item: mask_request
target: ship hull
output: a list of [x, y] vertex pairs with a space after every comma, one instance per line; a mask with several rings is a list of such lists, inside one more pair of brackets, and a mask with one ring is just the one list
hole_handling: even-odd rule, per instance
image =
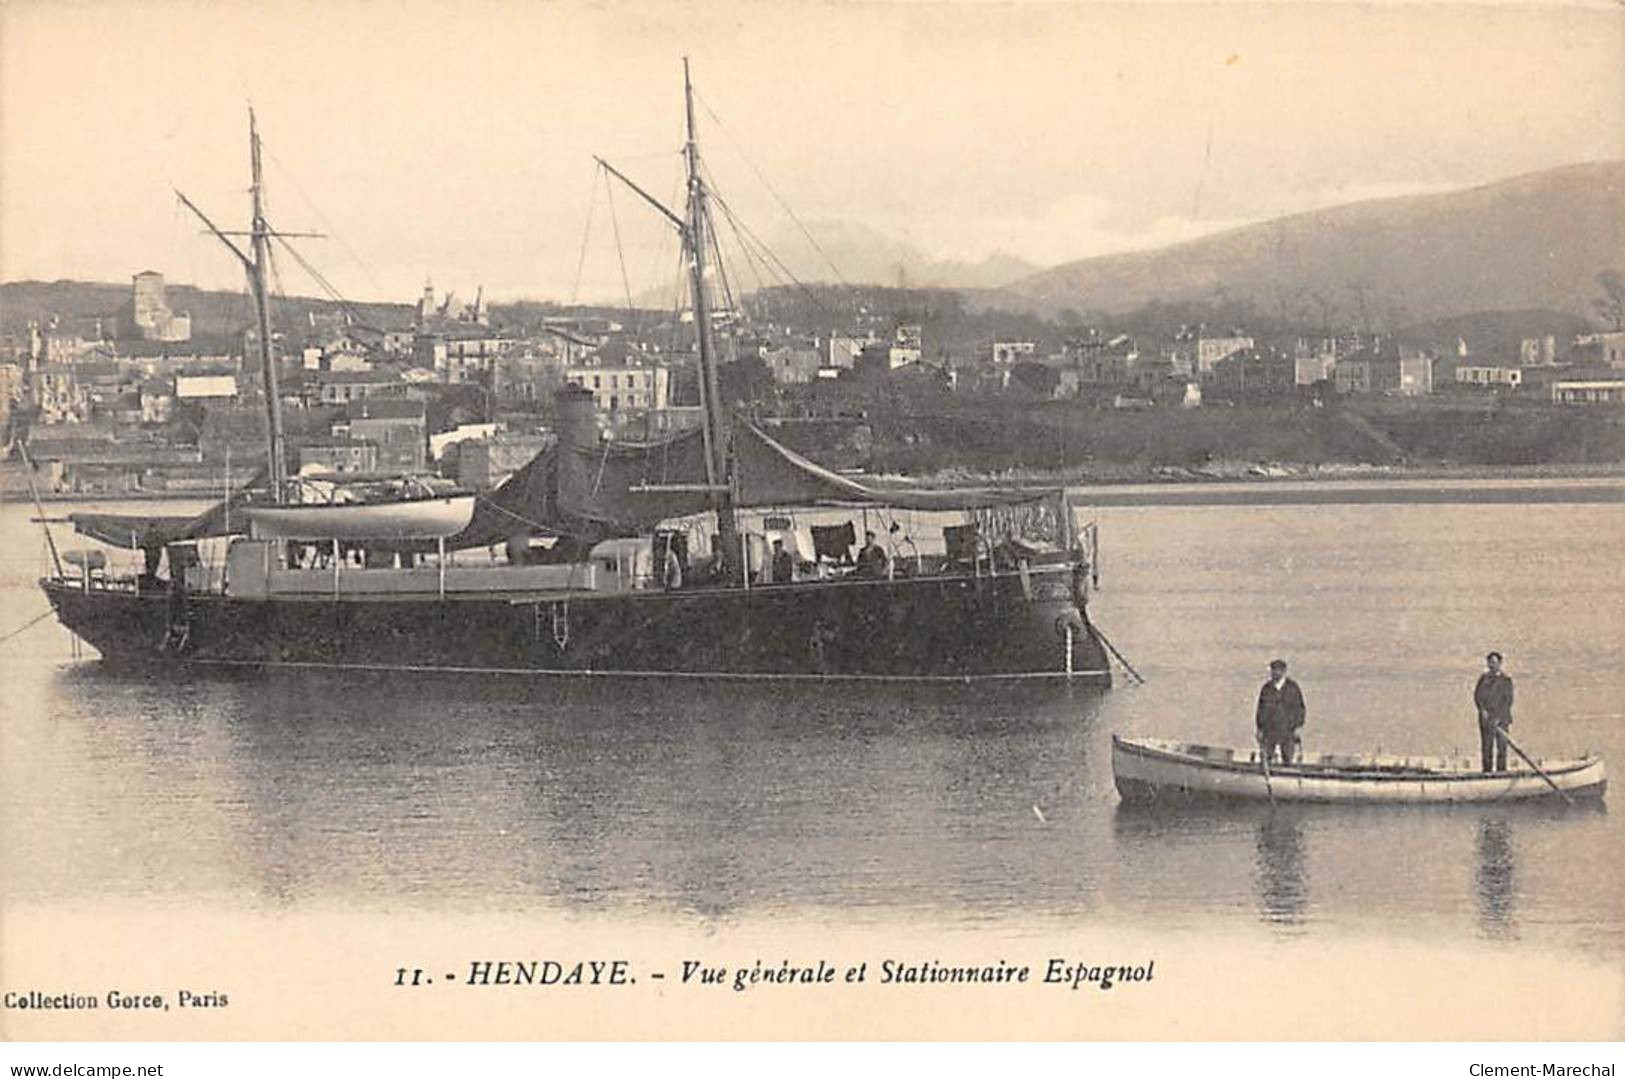
[[972, 680], [988, 678], [1067, 678], [1104, 685], [1111, 681], [1105, 650], [1071, 595], [1069, 571], [983, 577], [954, 576], [731, 589], [691, 589], [545, 597], [523, 596], [251, 599], [209, 594], [190, 595], [179, 618], [168, 594], [80, 588], [69, 582], [41, 582], [62, 623], [112, 662], [179, 666], [208, 665], [668, 676]]

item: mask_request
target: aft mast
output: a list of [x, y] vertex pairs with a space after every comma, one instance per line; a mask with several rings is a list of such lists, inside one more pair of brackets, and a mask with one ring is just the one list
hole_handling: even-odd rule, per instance
[[700, 173], [694, 116], [693, 93], [687, 56], [683, 59], [686, 126], [685, 158], [688, 176], [688, 218], [683, 233], [687, 250], [700, 372], [707, 481], [712, 490], [712, 502], [717, 514], [719, 547], [725, 561], [738, 557], [742, 579], [749, 578], [733, 515], [732, 488], [728, 465], [720, 393], [705, 266], [707, 214], [705, 185]]
[[717, 359], [706, 280], [705, 252], [707, 247], [706, 231], [709, 219], [695, 133], [692, 87], [687, 58], [683, 58], [686, 120], [685, 158], [688, 196], [685, 216], [679, 216], [601, 157], [594, 157], [598, 164], [668, 219], [679, 231], [689, 272], [699, 363], [706, 484], [718, 524], [717, 552], [731, 574], [736, 559], [741, 572], [741, 583], [748, 583], [733, 504], [729, 458], [717, 368]]

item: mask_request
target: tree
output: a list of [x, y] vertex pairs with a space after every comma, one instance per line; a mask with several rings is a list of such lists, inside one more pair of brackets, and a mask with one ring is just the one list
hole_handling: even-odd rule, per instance
[[1618, 271], [1609, 268], [1597, 274], [1596, 279], [1604, 294], [1594, 301], [1595, 309], [1610, 329], [1616, 331], [1625, 331], [1625, 282]]

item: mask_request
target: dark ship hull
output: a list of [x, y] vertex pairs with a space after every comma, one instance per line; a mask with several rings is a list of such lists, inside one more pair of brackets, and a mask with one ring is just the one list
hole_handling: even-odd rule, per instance
[[62, 624], [113, 662], [185, 667], [230, 666], [422, 671], [769, 678], [784, 677], [957, 681], [1052, 677], [1108, 686], [1110, 674], [1104, 646], [1075, 599], [1071, 566], [1059, 564], [1021, 572], [804, 583], [749, 588], [700, 588], [559, 597], [489, 594], [467, 597], [245, 599], [211, 593], [191, 594], [180, 607], [169, 591], [90, 587], [66, 579], [41, 582]]

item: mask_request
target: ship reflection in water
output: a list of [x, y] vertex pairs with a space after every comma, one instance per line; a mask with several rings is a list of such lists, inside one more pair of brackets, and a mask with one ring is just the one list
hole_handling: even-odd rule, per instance
[[1492, 939], [1527, 937], [1533, 926], [1616, 947], [1609, 890], [1563, 887], [1596, 871], [1583, 853], [1608, 826], [1607, 813], [1541, 809], [1433, 810], [1285, 805], [1146, 810], [1117, 805], [1107, 750], [1113, 711], [1128, 693], [829, 684], [800, 694], [776, 686], [645, 681], [266, 676], [164, 682], [85, 665], [23, 673], [17, 693], [36, 698], [5, 731], [0, 843], [31, 871], [4, 884], [11, 896], [214, 896], [268, 910], [335, 901], [423, 909], [505, 909], [643, 913], [722, 921], [790, 909], [837, 911], [845, 922], [910, 915], [967, 923], [1032, 916], [1142, 920], [1156, 926], [1258, 925], [1295, 937], [1329, 926], [1447, 926]]

